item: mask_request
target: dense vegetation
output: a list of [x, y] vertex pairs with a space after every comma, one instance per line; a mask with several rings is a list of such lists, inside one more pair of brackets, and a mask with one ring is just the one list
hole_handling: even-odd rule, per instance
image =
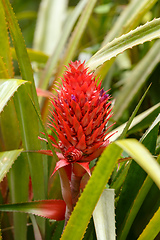
[[[0, 239], [13, 239], [17, 240], [46, 239], [78, 240], [83, 238], [88, 240], [110, 240], [115, 239], [115, 234], [118, 240], [151, 240], [160, 238], [160, 190], [160, 138], [159, 134], [160, 110], [159, 96], [160, 82], [160, 32], [160, 2], [156, 0], [108, 1], [84, 0], [78, 1], [54, 0], [18, 1], [0, 0], [0, 7], [0, 167], [0, 194], [1, 228]], [[57, 171], [51, 179], [50, 177], [56, 165], [57, 157], [48, 135], [52, 135], [58, 141], [57, 136], [47, 127], [48, 117], [50, 113], [49, 107], [51, 94], [57, 95], [57, 85], [61, 84], [61, 79], [69, 63], [78, 60], [84, 61], [89, 70], [93, 72], [97, 79], [102, 80], [103, 89], [112, 96], [113, 114], [106, 125], [109, 126], [116, 122], [109, 130], [110, 134], [115, 133], [110, 138], [110, 143], [99, 158], [94, 159], [90, 164], [92, 176], [84, 175], [81, 188], [88, 181], [76, 205], [64, 230], [64, 214], [67, 201], [64, 197], [69, 188], [70, 183], [65, 171]], [[48, 143], [39, 139], [43, 131]], [[49, 149], [51, 154], [45, 156]]]

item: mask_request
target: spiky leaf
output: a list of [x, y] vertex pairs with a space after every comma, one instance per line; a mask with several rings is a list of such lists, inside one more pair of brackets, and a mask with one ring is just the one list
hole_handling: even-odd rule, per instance
[[143, 43], [160, 37], [160, 30], [159, 26], [160, 22], [160, 18], [156, 19], [154, 19], [154, 20], [147, 23], [142, 26], [138, 27], [134, 30], [133, 30], [128, 33], [123, 35], [107, 44], [102, 48], [94, 55], [92, 57], [88, 62], [87, 64], [89, 68], [93, 70], [108, 60], [109, 60], [114, 57], [126, 50], [135, 46]]
[[0, 112], [2, 111], [4, 107], [13, 95], [18, 88], [20, 86], [25, 83], [27, 83], [27, 81], [16, 79], [3, 79], [5, 80], [0, 80]]
[[0, 181], [2, 181], [4, 177], [7, 173], [11, 167], [14, 162], [23, 150], [24, 149], [17, 149], [19, 150], [15, 150], [3, 152], [0, 153], [0, 167], [1, 165], [0, 172]]

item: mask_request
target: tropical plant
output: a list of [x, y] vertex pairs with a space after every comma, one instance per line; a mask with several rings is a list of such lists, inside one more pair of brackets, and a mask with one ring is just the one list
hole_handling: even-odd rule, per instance
[[135, 0], [122, 2], [103, 0], [99, 2], [92, 0], [83, 0], [75, 2], [63, 0], [42, 0], [37, 14], [39, 1], [12, 1], [13, 10], [9, 0], [0, 0], [0, 161], [0, 183], [1, 239], [30, 240], [71, 239], [110, 240], [115, 239], [146, 240], [159, 239], [160, 235], [160, 138], [159, 134], [160, 110], [159, 95], [160, 79], [159, 75], [160, 67], [160, 3], [155, 0]]

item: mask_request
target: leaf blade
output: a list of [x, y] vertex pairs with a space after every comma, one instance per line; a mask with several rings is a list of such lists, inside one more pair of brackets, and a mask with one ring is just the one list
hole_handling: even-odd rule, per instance
[[[141, 144], [136, 140], [134, 139], [125, 139], [123, 140], [118, 140], [117, 139], [116, 144], [125, 150], [128, 154], [132, 156], [137, 163], [146, 171], [155, 182], [160, 189], [160, 166], [154, 159], [149, 151]], [[136, 152], [135, 150], [136, 148]]]
[[114, 108], [115, 113], [114, 116], [116, 121], [121, 117], [124, 112], [134, 99], [136, 95], [144, 85], [148, 78], [150, 74], [158, 63], [159, 63], [160, 55], [159, 51], [160, 45], [160, 40], [157, 40], [152, 47], [144, 57], [135, 67], [135, 68], [131, 71], [129, 79], [124, 79], [125, 83], [121, 90], [120, 91], [117, 97]]
[[37, 201], [22, 203], [10, 204], [6, 204], [0, 205], [0, 211], [15, 212], [22, 212], [34, 214], [39, 216], [51, 219], [58, 220], [56, 221], [64, 220], [66, 204], [65, 203], [63, 200], [54, 200], [50, 199], [52, 200], [45, 200]]
[[19, 86], [20, 87], [23, 84], [27, 83], [27, 81], [16, 79], [4, 79], [0, 80], [0, 112], [1, 112], [7, 103], [17, 90]]
[[160, 216], [160, 206], [159, 208], [156, 212], [152, 218], [149, 223], [143, 231], [139, 238], [137, 239], [140, 240], [154, 240], [157, 235], [160, 231], [160, 226], [159, 222]]
[[160, 34], [159, 23], [160, 25], [160, 18], [159, 18], [145, 24], [142, 26], [138, 27], [134, 30], [133, 30], [128, 33], [123, 35], [107, 44], [102, 48], [94, 55], [91, 58], [87, 63], [88, 66], [90, 70], [93, 70], [108, 60], [109, 60], [114, 57], [126, 50], [135, 46], [154, 39], [159, 38]]
[[[141, 206], [151, 187], [152, 187], [153, 181], [148, 175], [145, 180], [136, 197], [134, 201], [130, 210], [129, 214], [127, 214], [127, 216], [124, 227], [121, 232], [119, 236], [119, 240], [126, 239], [128, 233], [135, 218]], [[158, 162], [160, 163], [160, 156]]]
[[9, 76], [9, 77], [13, 77], [13, 69], [11, 56], [10, 47], [9, 38], [8, 34], [7, 25], [5, 17], [5, 13], [3, 8], [2, 1], [0, 3], [0, 34], [0, 54], [3, 59], [3, 60], [6, 65], [7, 72]]
[[0, 166], [1, 164], [0, 173], [0, 181], [2, 181], [2, 180], [7, 173], [14, 162], [23, 150], [24, 149], [20, 149], [16, 150], [8, 151], [4, 152], [0, 152]]
[[122, 133], [119, 138], [119, 139], [123, 139], [125, 136], [133, 120], [141, 105], [147, 93], [148, 92], [151, 85], [150, 83], [150, 85], [145, 92], [141, 98], [135, 109], [132, 114], [127, 123]]
[[31, 89], [29, 89], [37, 107], [38, 108], [39, 107], [38, 102], [34, 80], [33, 75], [31, 64], [26, 48], [24, 40], [17, 20], [10, 3], [8, 0], [2, 0], [2, 2], [9, 28], [13, 40], [13, 44], [15, 48], [16, 53], [18, 60], [19, 65], [22, 77], [22, 79], [30, 81], [32, 83], [31, 85]]

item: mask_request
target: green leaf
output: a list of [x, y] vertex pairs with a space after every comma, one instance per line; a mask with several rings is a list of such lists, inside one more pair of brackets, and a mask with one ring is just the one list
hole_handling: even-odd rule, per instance
[[151, 85], [147, 88], [147, 89], [137, 105], [131, 116], [128, 121], [127, 124], [126, 124], [124, 129], [122, 133], [119, 138], [119, 139], [123, 139], [125, 137], [128, 130], [132, 122], [140, 107], [149, 89]]
[[95, 227], [97, 238], [99, 240], [115, 239], [115, 219], [114, 194], [114, 189], [105, 189], [102, 194], [94, 210], [93, 215], [93, 216]]
[[10, 77], [8, 73], [8, 71], [2, 57], [0, 55], [0, 79], [5, 78], [5, 79], [10, 78]]
[[[16, 161], [13, 166], [8, 175], [8, 180], [11, 198], [12, 203], [23, 202], [28, 201], [29, 189], [29, 170], [27, 160], [25, 157], [24, 153], [22, 153]], [[13, 213], [14, 234], [15, 239], [18, 240], [22, 240], [20, 239], [26, 240], [27, 238], [27, 215], [23, 213]]]
[[49, 139], [48, 134], [45, 128], [41, 117], [40, 114], [39, 114], [37, 109], [34, 103], [30, 97], [30, 100], [32, 104], [35, 111], [35, 113], [36, 113], [40, 123], [42, 130], [45, 135], [45, 137], [48, 143], [49, 147], [52, 152], [55, 162], [59, 161], [58, 160], [58, 158], [54, 149], [51, 142], [50, 137]]
[[8, 0], [2, 0], [3, 7], [5, 12], [6, 18], [8, 22], [9, 29], [12, 35], [13, 43], [15, 47], [17, 56], [19, 61], [20, 69], [22, 74], [22, 78], [26, 80], [28, 79], [29, 81], [33, 82], [33, 76], [31, 66], [26, 49], [23, 37], [16, 18], [12, 8]]
[[[20, 202], [27, 201], [28, 199], [29, 174], [27, 160], [24, 156], [24, 154], [21, 154], [13, 165], [9, 172], [7, 176], [8, 184], [10, 195], [11, 202]], [[11, 99], [8, 103], [4, 110], [1, 114], [0, 118], [1, 136], [3, 140], [3, 144], [2, 149], [4, 148], [5, 151], [19, 148], [20, 145], [21, 147], [21, 138], [20, 134], [19, 125], [16, 113], [13, 99]], [[20, 239], [26, 240], [27, 236], [27, 215], [22, 213], [13, 213], [14, 238], [17, 240], [22, 240]], [[12, 132], [12, 136], [11, 138], [11, 134]]]
[[[140, 166], [134, 161], [132, 161], [123, 185], [123, 187], [120, 193], [116, 210], [117, 231], [119, 237], [120, 236], [121, 236], [122, 231], [125, 224], [126, 219], [129, 214], [132, 206], [135, 200], [137, 195], [139, 192], [146, 177], [146, 174]], [[143, 143], [150, 151], [150, 152], [154, 153], [155, 149], [157, 136], [158, 132], [158, 125], [156, 125], [151, 132], [147, 136], [144, 140]], [[149, 143], [147, 139], [149, 139], [152, 138], [152, 144]], [[137, 153], [137, 148], [135, 147], [134, 151]], [[143, 157], [143, 153], [142, 151], [142, 156], [140, 157]], [[155, 137], [153, 139], [152, 135], [153, 136]], [[145, 161], [144, 159], [144, 163], [145, 165]]]
[[37, 224], [35, 216], [30, 214], [30, 216], [33, 226], [35, 240], [43, 240], [42, 236], [40, 232], [40, 230]]
[[52, 0], [42, 0], [40, 6], [38, 14], [34, 39], [34, 48], [38, 50], [40, 50], [46, 53], [46, 54], [50, 54], [55, 49], [59, 42], [62, 31], [62, 28], [65, 14], [66, 14], [67, 1], [65, 0], [58, 0], [60, 1]]
[[[1, 112], [0, 117], [0, 124], [1, 140], [3, 143], [1, 147], [1, 151], [7, 151], [17, 149], [21, 146], [21, 138], [20, 134], [19, 125], [13, 99], [12, 97], [10, 101], [8, 101], [8, 102], [4, 109], [5, 110]], [[11, 135], [12, 132], [12, 138], [10, 137]]]
[[0, 167], [1, 165], [0, 172], [0, 182], [2, 181], [4, 177], [7, 173], [11, 167], [14, 162], [23, 150], [24, 149], [19, 149], [17, 150], [8, 151], [4, 152], [0, 152]]
[[51, 239], [53, 240], [57, 240], [60, 239], [61, 236], [63, 231], [64, 225], [64, 221], [58, 221], [54, 223], [52, 227], [52, 238], [51, 237], [47, 239], [49, 240]]
[[139, 236], [145, 228], [146, 226], [149, 222], [155, 213], [158, 209], [160, 205], [160, 192], [158, 188], [155, 184], [153, 184], [144, 201], [137, 215], [135, 220], [132, 225], [131, 229], [128, 235], [129, 236], [131, 236], [134, 230], [136, 229], [138, 230], [136, 234], [136, 238], [137, 240]]
[[75, 28], [70, 39], [67, 49], [65, 53], [64, 60], [63, 59], [63, 64], [66, 64], [72, 59], [79, 42], [80, 39], [84, 31], [88, 21], [93, 9], [95, 4], [96, 4], [96, 0], [90, 0], [87, 4], [83, 11]]
[[[20, 85], [27, 82], [22, 80], [11, 79], [9, 80], [0, 80], [0, 89], [3, 89], [2, 96], [3, 101], [6, 101], [7, 105], [4, 110], [1, 114], [0, 119], [1, 132], [1, 136], [3, 139], [3, 149], [5, 150], [18, 149], [21, 144], [21, 140], [18, 121], [13, 100], [11, 97]], [[28, 187], [29, 177], [28, 164], [26, 163], [26, 159], [23, 158], [21, 153], [21, 155], [14, 164], [11, 169], [8, 175], [8, 182], [11, 200], [12, 202], [27, 201], [28, 199]], [[15, 213], [13, 215], [14, 235], [15, 239], [19, 240], [22, 239], [26, 240], [27, 234], [27, 217], [25, 214]], [[7, 100], [10, 100], [8, 103], [7, 104]], [[12, 137], [10, 136], [12, 132]]]
[[129, 74], [129, 78], [125, 79], [124, 80], [125, 84], [124, 85], [119, 92], [118, 96], [117, 96], [114, 108], [114, 119], [117, 121], [122, 115], [125, 110], [131, 103], [137, 95], [137, 94], [142, 88], [148, 77], [155, 67], [159, 62], [160, 56], [159, 52], [160, 44], [160, 39], [159, 41], [158, 39], [149, 51], [144, 57], [135, 67]]
[[122, 148], [125, 151], [141, 166], [155, 182], [160, 189], [160, 166], [155, 160], [152, 156], [150, 152], [140, 143], [137, 140], [133, 139], [123, 139], [125, 140], [120, 140], [116, 141], [116, 144]]
[[154, 240], [156, 236], [157, 236], [160, 231], [160, 226], [159, 222], [160, 216], [160, 206], [159, 208], [154, 215], [147, 226], [146, 227], [138, 239], [139, 240]]
[[[3, 8], [2, 1], [0, 1], [0, 33], [0, 55], [3, 59], [4, 63], [6, 64], [6, 68], [8, 71], [9, 76], [6, 78], [9, 78], [13, 76], [13, 69], [11, 56], [10, 47], [8, 32], [6, 19], [5, 17], [5, 13]], [[4, 79], [4, 76], [3, 77]]]
[[[150, 136], [149, 138], [147, 137], [149, 134], [152, 135], [150, 134], [151, 132], [156, 126], [157, 124], [159, 127], [160, 119], [160, 114], [159, 114], [152, 124], [147, 130], [140, 140], [142, 143], [144, 139], [145, 141], [146, 137], [148, 141], [149, 139], [149, 142], [153, 142], [156, 138], [157, 141], [157, 136], [153, 136], [153, 138], [152, 140]], [[149, 146], [149, 143], [148, 144]]]
[[[35, 62], [44, 64], [46, 63], [48, 59], [48, 55], [47, 55], [44, 53], [40, 51], [29, 48], [27, 48], [27, 52], [31, 61], [31, 62]], [[12, 46], [11, 50], [13, 59], [17, 60], [17, 58], [16, 53], [14, 48]]]
[[[135, 1], [131, 1], [127, 4], [122, 12], [118, 18], [117, 18], [115, 23], [107, 34], [103, 41], [101, 45], [102, 47], [106, 45], [106, 44], [110, 42], [114, 39], [128, 32], [136, 27], [140, 22], [141, 24], [142, 19], [145, 15], [154, 5], [157, 1], [158, 0], [144, 0], [138, 1], [140, 0], [133, 0]], [[107, 73], [114, 62], [115, 60], [115, 58], [110, 59], [112, 60], [106, 62], [100, 67], [96, 70], [96, 74], [97, 74], [102, 77], [100, 78], [103, 79], [107, 74]]]
[[52, 54], [41, 76], [39, 86], [43, 88], [45, 90], [48, 85], [49, 81], [55, 68], [62, 53], [73, 28], [78, 18], [85, 6], [87, 2], [87, 0], [81, 0], [76, 6], [71, 14], [67, 20], [65, 24], [65, 26], [63, 30], [63, 35], [60, 39], [58, 45]]
[[110, 31], [106, 36], [103, 42], [103, 46], [107, 44], [107, 43], [111, 41], [115, 38], [129, 31], [139, 24], [139, 23], [144, 15], [154, 6], [157, 1], [158, 0], [144, 0], [138, 1], [140, 0], [133, 0], [135, 1], [130, 1], [128, 5], [125, 7], [123, 11], [117, 19], [117, 20], [115, 23], [112, 27]]
[[8, 22], [9, 29], [11, 33], [12, 38], [18, 60], [19, 65], [22, 77], [22, 79], [30, 81], [32, 83], [31, 86], [31, 95], [33, 98], [38, 109], [38, 100], [36, 92], [36, 90], [34, 82], [32, 69], [29, 57], [27, 53], [27, 52], [24, 40], [22, 36], [22, 34], [16, 18], [12, 8], [9, 1], [7, 0], [2, 0], [3, 7], [5, 12], [6, 18]]
[[[22, 139], [22, 143], [25, 150], [29, 150], [33, 149], [38, 151], [41, 147], [40, 141], [38, 139], [38, 135], [40, 131], [37, 117], [32, 106], [28, 94], [34, 100], [37, 110], [40, 112], [36, 90], [34, 82], [32, 69], [28, 54], [26, 48], [24, 40], [16, 18], [9, 1], [7, 0], [2, 0], [3, 5], [10, 32], [11, 34], [17, 57], [21, 73], [23, 79], [26, 79], [32, 83], [29, 88], [21, 88], [17, 95], [15, 97], [15, 101], [16, 109], [20, 127]], [[47, 190], [47, 185], [45, 185], [48, 179], [44, 179], [44, 173], [47, 168], [47, 161], [43, 161], [44, 157], [37, 154], [35, 157], [29, 153], [27, 153], [26, 156], [27, 157], [30, 171], [32, 180], [34, 196], [35, 199], [45, 199], [45, 187]], [[38, 224], [40, 228], [42, 234], [45, 239], [45, 220], [37, 217]]]
[[17, 91], [18, 87], [27, 82], [27, 81], [16, 79], [4, 79], [0, 80], [0, 112], [1, 112], [7, 103], [9, 101], [16, 91]]
[[[148, 109], [134, 118], [129, 128], [128, 133], [129, 134], [136, 132], [140, 130], [142, 130], [150, 125], [154, 120], [157, 116], [160, 111], [160, 103], [159, 103], [154, 106]], [[121, 125], [113, 130], [111, 133], [116, 132], [113, 136], [110, 137], [111, 141], [115, 141], [122, 133], [127, 123], [125, 123]]]
[[154, 39], [159, 38], [160, 34], [160, 30], [159, 26], [160, 22], [160, 18], [151, 21], [147, 23], [142, 26], [138, 27], [134, 30], [130, 31], [129, 33], [125, 34], [118, 38], [107, 44], [102, 48], [94, 55], [91, 58], [87, 63], [87, 67], [88, 66], [90, 70], [93, 70], [108, 60], [109, 60], [114, 57], [126, 50], [135, 46]]
[[131, 161], [127, 163], [124, 163], [122, 167], [120, 169], [115, 177], [115, 180], [114, 178], [111, 184], [110, 187], [111, 188], [115, 189], [115, 194], [118, 195], [119, 191], [123, 184], [126, 178], [126, 176], [130, 167]]
[[[15, 106], [19, 123], [22, 140], [24, 150], [40, 150], [41, 148], [41, 143], [39, 139], [38, 138], [39, 133], [40, 135], [39, 124], [38, 119], [32, 104], [31, 105], [30, 97], [28, 94], [27, 90], [23, 85], [15, 95], [14, 98]], [[47, 167], [47, 160], [43, 162], [45, 156], [43, 156], [39, 154], [29, 153], [27, 151], [26, 156], [28, 161], [32, 182], [34, 198], [36, 200], [43, 199], [46, 197], [45, 194], [45, 190], [47, 187], [46, 183], [48, 178], [48, 174], [45, 175], [45, 171]], [[39, 218], [39, 226], [43, 236], [44, 236], [44, 229], [45, 225], [44, 219]]]
[[107, 182], [112, 172], [117, 160], [121, 153], [122, 152], [120, 148], [113, 143], [106, 148], [99, 159], [97, 165], [94, 170], [92, 175], [85, 188], [74, 209], [72, 214], [64, 231], [61, 239], [64, 240], [81, 239], [84, 234], [86, 228], [92, 213], [99, 198], [101, 194], [104, 189]]
[[82, 35], [84, 31], [88, 21], [93, 9], [95, 4], [97, 0], [92, 0], [88, 1], [80, 17], [72, 34], [70, 39], [66, 50], [63, 58], [61, 62], [61, 65], [59, 71], [58, 69], [57, 77], [61, 77], [64, 71], [65, 67], [65, 65], [69, 63], [72, 59], [74, 55], [79, 42]]
[[35, 11], [22, 11], [17, 13], [16, 12], [16, 16], [18, 20], [30, 19], [34, 19], [37, 18], [37, 12]]
[[95, 8], [94, 11], [96, 14], [107, 14], [110, 10], [113, 5], [113, 3], [108, 3], [106, 4], [100, 5]]
[[[153, 182], [151, 178], [148, 175], [145, 180], [136, 197], [134, 201], [130, 210], [125, 219], [125, 225], [124, 225], [122, 230], [119, 236], [118, 236], [120, 240], [126, 239], [128, 233], [135, 218], [141, 206], [147, 195], [149, 191], [152, 186]], [[160, 158], [159, 156], [158, 161], [160, 164]]]
[[131, 129], [129, 129], [128, 134], [131, 134], [137, 131], [142, 130], [146, 128], [152, 123], [159, 113], [160, 111], [160, 103], [159, 103], [154, 106], [150, 108], [136, 117], [137, 122], [134, 126], [133, 124]]

